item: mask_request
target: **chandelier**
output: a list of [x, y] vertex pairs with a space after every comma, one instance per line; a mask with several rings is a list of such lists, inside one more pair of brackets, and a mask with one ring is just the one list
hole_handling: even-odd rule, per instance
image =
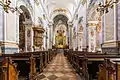
[[8, 13], [8, 10], [12, 11], [10, 12], [14, 12], [18, 9], [16, 8], [10, 7], [11, 1], [9, 0], [4, 0], [0, 1], [0, 6], [2, 6], [4, 10], [4, 11]]
[[105, 2], [105, 4], [102, 4], [101, 1], [98, 5], [97, 12], [105, 13], [103, 12], [108, 13], [109, 11], [108, 10], [109, 8], [113, 8], [115, 2], [116, 3], [119, 1], [117, 0], [116, 1], [116, 2], [112, 0], [109, 1], [107, 0]]

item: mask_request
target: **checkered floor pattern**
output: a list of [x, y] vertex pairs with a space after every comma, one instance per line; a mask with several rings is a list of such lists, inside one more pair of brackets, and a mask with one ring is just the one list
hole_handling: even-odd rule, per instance
[[34, 80], [82, 80], [78, 74], [77, 75], [75, 71], [69, 63], [64, 55], [65, 54], [57, 54], [57, 55], [53, 60], [52, 62], [51, 60], [51, 63], [47, 65], [47, 66], [43, 71], [43, 73], [42, 73], [35, 77], [37, 78]]

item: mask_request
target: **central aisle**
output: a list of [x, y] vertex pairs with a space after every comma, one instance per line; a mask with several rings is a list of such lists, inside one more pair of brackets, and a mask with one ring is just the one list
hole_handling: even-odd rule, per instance
[[67, 60], [67, 58], [63, 55], [65, 54], [60, 53], [58, 54], [57, 55], [53, 60], [52, 62], [51, 60], [51, 63], [47, 65], [48, 66], [44, 69], [43, 73], [39, 74], [36, 78], [36, 80], [83, 80], [81, 79], [80, 78], [78, 74], [77, 75], [75, 71], [72, 67]]

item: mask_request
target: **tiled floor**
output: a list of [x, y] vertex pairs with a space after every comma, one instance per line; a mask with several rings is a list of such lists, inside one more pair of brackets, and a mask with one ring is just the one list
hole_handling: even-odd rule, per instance
[[45, 69], [44, 69], [43, 73], [39, 74], [36, 78], [36, 80], [79, 80], [83, 80], [81, 79], [80, 78], [78, 74], [77, 75], [74, 69], [72, 67], [67, 60], [68, 59], [64, 56], [65, 55], [61, 53], [60, 55], [60, 53], [58, 54], [57, 55], [50, 64], [49, 63]]

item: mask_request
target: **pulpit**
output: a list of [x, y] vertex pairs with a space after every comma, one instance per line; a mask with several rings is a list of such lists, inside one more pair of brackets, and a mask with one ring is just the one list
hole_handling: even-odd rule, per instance
[[41, 50], [41, 46], [43, 45], [43, 34], [45, 30], [44, 31], [43, 27], [39, 26], [35, 27], [33, 27], [34, 35], [34, 40], [33, 41], [35, 42], [33, 43], [34, 45], [33, 47], [35, 51]]

